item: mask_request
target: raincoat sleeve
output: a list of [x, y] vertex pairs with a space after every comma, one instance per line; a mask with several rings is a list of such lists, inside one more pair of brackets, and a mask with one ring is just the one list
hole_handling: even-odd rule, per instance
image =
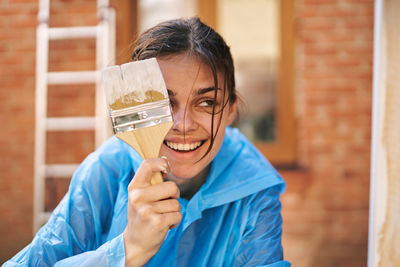
[[52, 214], [49, 220], [38, 232], [31, 243], [9, 261], [5, 263], [2, 267], [15, 266], [103, 266], [124, 266], [125, 260], [123, 239], [122, 234], [108, 241], [106, 235], [113, 215], [114, 205], [118, 190], [119, 165], [124, 164], [124, 159], [116, 157], [113, 153], [103, 156], [99, 153], [94, 152], [80, 166], [72, 178], [69, 190]]
[[250, 214], [243, 237], [242, 236], [241, 244], [238, 249], [234, 266], [256, 266], [279, 267], [286, 267], [291, 266], [289, 262], [283, 260], [283, 250], [281, 244], [281, 239], [282, 229], [281, 231], [282, 219], [280, 214], [281, 208], [281, 204], [279, 198], [282, 188], [281, 186], [275, 186], [262, 191], [249, 203], [250, 207], [248, 207]]

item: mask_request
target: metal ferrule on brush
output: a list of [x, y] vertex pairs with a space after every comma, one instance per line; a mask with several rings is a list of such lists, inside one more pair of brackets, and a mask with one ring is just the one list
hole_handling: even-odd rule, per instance
[[162, 100], [138, 105], [126, 108], [115, 110], [110, 110], [110, 116], [112, 121], [113, 129], [115, 134], [129, 131], [146, 127], [153, 126], [157, 125], [161, 123], [173, 121], [171, 113], [170, 102], [168, 98]]

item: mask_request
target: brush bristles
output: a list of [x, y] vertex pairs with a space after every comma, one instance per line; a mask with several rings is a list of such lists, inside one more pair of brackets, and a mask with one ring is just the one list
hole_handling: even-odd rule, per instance
[[108, 106], [112, 110], [119, 109], [156, 101], [168, 98], [168, 94], [162, 74], [156, 59], [152, 58], [150, 59], [136, 61], [124, 64], [120, 66], [114, 66], [106, 68], [102, 71], [102, 77], [104, 89]]

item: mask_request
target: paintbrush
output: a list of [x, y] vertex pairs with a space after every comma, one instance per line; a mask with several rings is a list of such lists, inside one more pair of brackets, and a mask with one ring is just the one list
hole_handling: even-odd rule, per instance
[[[102, 80], [114, 132], [118, 138], [125, 142], [135, 149], [143, 159], [154, 158], [159, 157], [159, 151], [166, 135], [173, 125], [172, 116], [167, 89], [159, 66], [155, 58], [131, 62], [122, 65], [108, 67], [102, 70]], [[151, 183], [154, 184], [160, 183], [163, 181], [161, 173], [156, 173], [152, 176]]]

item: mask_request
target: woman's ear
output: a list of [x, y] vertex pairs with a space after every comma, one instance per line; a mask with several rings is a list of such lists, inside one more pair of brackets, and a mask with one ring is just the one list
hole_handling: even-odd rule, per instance
[[235, 119], [237, 115], [238, 102], [238, 98], [236, 98], [235, 102], [232, 104], [228, 104], [228, 125], [231, 125]]

